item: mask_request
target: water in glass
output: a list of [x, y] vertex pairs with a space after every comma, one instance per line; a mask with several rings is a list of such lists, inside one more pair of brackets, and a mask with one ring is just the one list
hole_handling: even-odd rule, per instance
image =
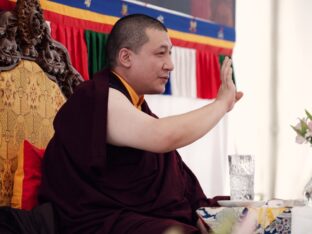
[[229, 160], [230, 182], [230, 186], [231, 200], [253, 200], [254, 198], [254, 157], [251, 155], [229, 155]]

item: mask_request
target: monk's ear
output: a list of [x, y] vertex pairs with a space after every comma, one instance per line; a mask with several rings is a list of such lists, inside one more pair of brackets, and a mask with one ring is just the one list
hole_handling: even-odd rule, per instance
[[120, 65], [121, 65], [128, 68], [131, 66], [131, 52], [132, 54], [131, 50], [127, 49], [128, 48], [123, 48], [119, 51], [119, 55], [118, 57]]

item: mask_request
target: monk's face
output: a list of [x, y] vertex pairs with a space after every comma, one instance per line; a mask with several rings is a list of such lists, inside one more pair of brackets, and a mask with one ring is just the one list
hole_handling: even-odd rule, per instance
[[146, 34], [149, 39], [137, 52], [132, 54], [131, 65], [130, 71], [131, 69], [132, 78], [134, 82], [133, 86], [139, 95], [148, 94], [159, 94], [165, 92], [165, 86], [169, 79], [170, 72], [172, 71], [174, 67], [172, 62], [171, 55], [172, 44], [167, 32], [154, 29], [147, 29]]

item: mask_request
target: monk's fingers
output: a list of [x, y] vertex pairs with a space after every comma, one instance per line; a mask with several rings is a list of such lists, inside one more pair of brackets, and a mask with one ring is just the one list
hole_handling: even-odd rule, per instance
[[237, 93], [236, 91], [236, 97], [235, 95], [236, 102], [240, 100], [243, 96], [243, 92], [238, 91]]
[[220, 71], [221, 74], [221, 78], [223, 82], [224, 80], [224, 76], [227, 64], [228, 60], [228, 56], [227, 58], [226, 56], [222, 64], [221, 69], [221, 73]]
[[231, 66], [232, 62], [230, 58], [226, 57], [225, 58], [222, 65], [221, 70], [221, 78], [222, 82], [226, 82], [229, 78], [229, 74], [231, 77], [232, 71], [232, 70]]
[[229, 67], [225, 72], [225, 79], [227, 80], [231, 80], [232, 78], [232, 67]]
[[224, 69], [229, 58], [227, 57], [225, 57], [222, 63], [221, 68], [221, 75], [223, 73]]
[[232, 68], [231, 68], [227, 75], [227, 83], [228, 85], [232, 85], [235, 86], [235, 85], [232, 78]]

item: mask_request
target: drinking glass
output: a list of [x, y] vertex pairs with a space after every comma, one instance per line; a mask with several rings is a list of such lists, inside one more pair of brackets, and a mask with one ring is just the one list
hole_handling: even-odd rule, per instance
[[254, 155], [242, 155], [236, 154], [228, 156], [229, 163], [230, 185], [230, 190], [231, 200], [254, 200], [254, 180], [255, 168]]
[[306, 185], [304, 189], [304, 197], [305, 205], [310, 206], [312, 207], [312, 178], [310, 178], [310, 179]]

